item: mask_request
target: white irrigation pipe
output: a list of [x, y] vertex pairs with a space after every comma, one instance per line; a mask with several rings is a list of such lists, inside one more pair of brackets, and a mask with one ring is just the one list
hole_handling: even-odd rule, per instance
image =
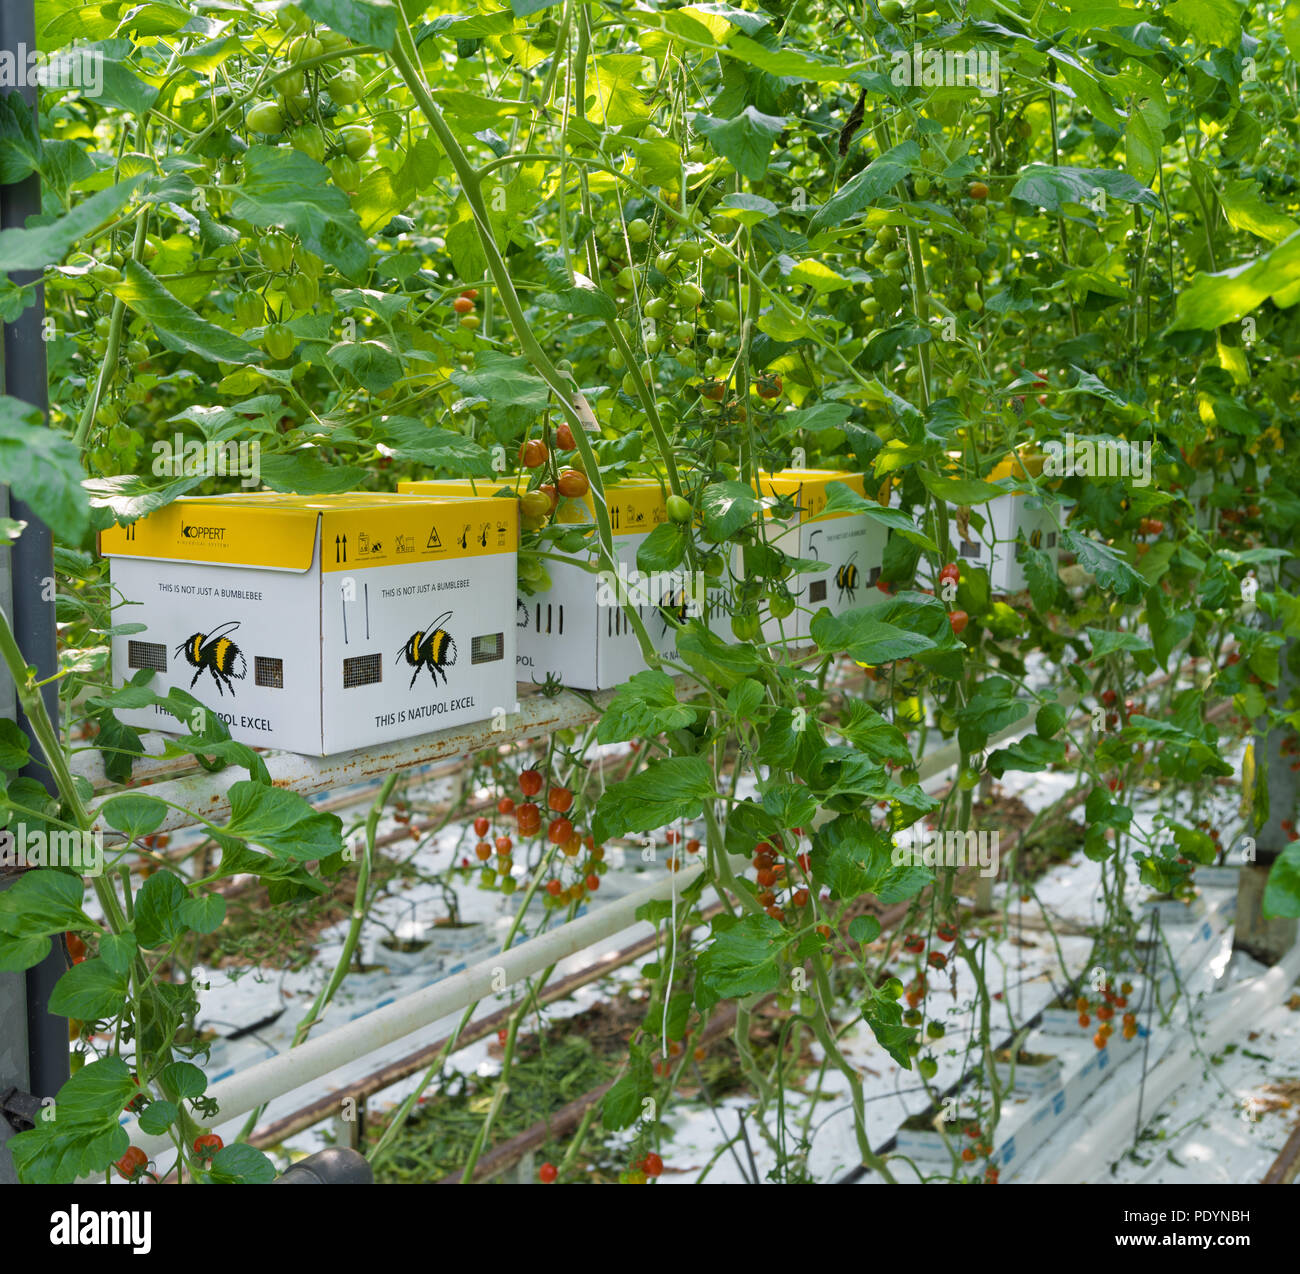
[[1181, 1086], [1195, 1079], [1205, 1065], [1204, 1058], [1236, 1038], [1283, 998], [1300, 973], [1300, 946], [1295, 946], [1273, 968], [1246, 983], [1219, 993], [1233, 998], [1231, 1004], [1209, 1024], [1199, 1050], [1168, 1056], [1148, 1072], [1142, 1089], [1135, 1085], [1124, 1097], [1113, 1103], [1055, 1163], [1033, 1177], [1034, 1184], [1088, 1183], [1106, 1170], [1118, 1152], [1132, 1135], [1141, 1091], [1144, 1115], [1149, 1118]]
[[[635, 924], [635, 910], [648, 902], [676, 896], [703, 871], [702, 863], [666, 873], [655, 883], [599, 908], [590, 914], [489, 957], [474, 966], [255, 1065], [212, 1086], [205, 1095], [220, 1104], [217, 1116], [202, 1123], [221, 1125], [275, 1099], [489, 996]], [[134, 1119], [124, 1124], [132, 1142], [152, 1157], [174, 1146], [167, 1135], [147, 1136]]]

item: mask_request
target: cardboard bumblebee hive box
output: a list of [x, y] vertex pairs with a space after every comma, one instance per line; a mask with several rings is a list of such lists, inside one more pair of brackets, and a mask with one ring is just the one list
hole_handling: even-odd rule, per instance
[[775, 525], [768, 535], [768, 544], [789, 556], [824, 563], [819, 570], [799, 572], [790, 579], [796, 607], [787, 619], [767, 618], [762, 629], [765, 640], [811, 641], [811, 621], [822, 607], [836, 615], [885, 600], [876, 586], [882, 569], [889, 528], [865, 513], [827, 511], [831, 484], [841, 483], [859, 496], [867, 496], [864, 476], [846, 470], [788, 469], [759, 475], [758, 486], [762, 496], [790, 498], [794, 505], [793, 516], [781, 519], [779, 507], [768, 511]]
[[[988, 571], [993, 593], [1016, 593], [1028, 587], [1024, 566], [1026, 548], [1039, 549], [1049, 556], [1054, 570], [1059, 558], [1060, 527], [1053, 509], [1034, 490], [1022, 490], [995, 497], [984, 504], [972, 507], [983, 516], [985, 524], [981, 530], [971, 523], [969, 516], [954, 516], [955, 510], [949, 509], [950, 536], [957, 563], [981, 567]], [[1043, 475], [1045, 457], [1039, 454], [1021, 453], [1003, 458], [986, 477], [990, 483], [1011, 477], [1025, 482], [1031, 475], [1035, 480]]]
[[[551, 582], [549, 589], [515, 598], [518, 680], [537, 683], [550, 676], [567, 686], [588, 690], [611, 689], [647, 667], [637, 636], [619, 596], [624, 594], [635, 608], [658, 654], [677, 660], [675, 624], [704, 613], [707, 603], [703, 588], [683, 570], [645, 574], [637, 567], [637, 551], [655, 529], [667, 521], [666, 494], [656, 478], [636, 478], [605, 484], [618, 574], [613, 580], [574, 564], [546, 560], [545, 567]], [[400, 482], [398, 492], [416, 496], [452, 496], [471, 491], [524, 490], [524, 478], [504, 477], [499, 480], [437, 479]], [[594, 521], [594, 496], [590, 493], [559, 507], [560, 520]], [[594, 547], [587, 553], [587, 561], [595, 561]]]
[[[100, 550], [110, 561], [113, 586], [130, 605], [119, 611], [119, 621], [144, 623], [145, 631], [112, 637], [114, 682], [121, 685], [143, 669], [154, 670], [151, 686], [162, 695], [175, 686], [192, 693], [221, 718], [238, 741], [315, 755], [329, 754], [483, 720], [514, 703], [514, 600], [518, 535], [518, 503], [505, 499], [442, 500], [363, 494], [310, 497], [258, 493], [179, 499], [151, 516], [101, 533]], [[174, 732], [182, 728], [173, 716], [153, 707], [119, 713], [130, 725]]]

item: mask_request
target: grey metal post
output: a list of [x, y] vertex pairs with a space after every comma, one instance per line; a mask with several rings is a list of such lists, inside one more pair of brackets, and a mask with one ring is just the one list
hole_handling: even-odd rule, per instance
[[[42, 679], [57, 672], [56, 630], [53, 597], [53, 545], [49, 530], [22, 501], [20, 491], [9, 492], [10, 516], [28, 523], [23, 534], [9, 551], [12, 593], [11, 621], [20, 650]], [[28, 971], [24, 980], [29, 1090], [39, 1097], [55, 1095], [69, 1075], [67, 1022], [47, 1012], [49, 996], [67, 964], [60, 943], [45, 961]], [[20, 284], [37, 283], [35, 303], [3, 329], [4, 393], [32, 404], [44, 414], [48, 412], [46, 359], [42, 330], [45, 302], [39, 272], [14, 272], [13, 279]], [[17, 56], [19, 48], [36, 49], [34, 0], [6, 0], [0, 7], [0, 48]], [[0, 189], [0, 228], [21, 227], [41, 210], [41, 181], [37, 173], [20, 182]], [[53, 780], [32, 739], [33, 762], [25, 772], [53, 791]], [[58, 686], [53, 682], [42, 691], [46, 709], [55, 723], [58, 719]], [[25, 103], [36, 113], [38, 88], [32, 83], [19, 89]], [[17, 720], [31, 738], [31, 732], [19, 710]]]

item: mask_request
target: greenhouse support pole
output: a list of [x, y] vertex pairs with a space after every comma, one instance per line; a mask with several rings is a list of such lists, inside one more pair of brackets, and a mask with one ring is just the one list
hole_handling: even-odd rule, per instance
[[[1235, 946], [1266, 964], [1273, 964], [1295, 945], [1298, 931], [1297, 919], [1289, 917], [1264, 918], [1263, 903], [1270, 873], [1290, 838], [1288, 828], [1296, 815], [1298, 795], [1297, 773], [1291, 769], [1292, 758], [1286, 751], [1295, 735], [1287, 723], [1269, 727], [1266, 719], [1255, 722], [1252, 744], [1256, 770], [1256, 802], [1267, 793], [1267, 814], [1257, 832], [1248, 824], [1243, 834], [1254, 836], [1256, 843], [1254, 859], [1243, 862], [1238, 879], [1238, 900], [1235, 921]], [[1282, 644], [1279, 654], [1278, 704], [1288, 704], [1299, 685], [1293, 662], [1300, 653], [1293, 638]], [[1300, 586], [1300, 569], [1292, 559], [1279, 563], [1277, 577], [1265, 580], [1261, 586], [1295, 592]], [[1275, 632], [1281, 623], [1274, 621], [1261, 625]], [[1277, 536], [1272, 547], [1285, 548]]]
[[[12, 594], [11, 624], [21, 653], [41, 679], [52, 677], [57, 670], [53, 553], [50, 531], [21, 500], [21, 492], [9, 492], [10, 516], [27, 524], [23, 533], [9, 550]], [[46, 1011], [53, 986], [67, 966], [61, 942], [43, 962], [26, 972], [25, 987], [29, 1087], [37, 1097], [53, 1097], [69, 1076], [67, 1021]], [[45, 417], [49, 410], [44, 334], [44, 296], [40, 271], [14, 272], [11, 277], [17, 285], [35, 285], [33, 303], [3, 329], [4, 394], [30, 404]], [[0, 49], [12, 56], [22, 71], [17, 92], [36, 118], [38, 89], [25, 75], [32, 64], [27, 55], [37, 48], [34, 0], [6, 0], [0, 7]], [[41, 179], [34, 172], [20, 182], [0, 188], [0, 229], [20, 228], [41, 211]], [[32, 760], [23, 773], [54, 791], [54, 780], [20, 711], [16, 719], [31, 741]], [[53, 681], [42, 692], [45, 708], [58, 729], [58, 685]]]

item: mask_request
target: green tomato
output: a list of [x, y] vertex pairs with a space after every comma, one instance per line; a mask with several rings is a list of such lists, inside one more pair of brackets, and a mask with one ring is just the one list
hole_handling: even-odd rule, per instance
[[761, 620], [756, 609], [751, 607], [734, 611], [730, 620], [730, 624], [733, 634], [739, 641], [748, 642], [757, 640], [761, 633]]
[[697, 241], [687, 240], [678, 245], [677, 254], [679, 260], [688, 264], [699, 261], [703, 255], [703, 247]]
[[795, 608], [795, 600], [784, 586], [780, 586], [769, 591], [767, 600], [770, 613], [776, 619], [783, 619], [792, 614]]
[[664, 344], [662, 337], [657, 335], [645, 338], [645, 350], [648, 355], [653, 356], [658, 354], [662, 351]]
[[689, 282], [679, 285], [676, 291], [676, 301], [684, 310], [693, 310], [699, 306], [704, 297], [704, 292], [698, 285]]
[[677, 260], [677, 255], [676, 251], [667, 250], [659, 252], [656, 256], [654, 264], [657, 270], [661, 273], [666, 275], [673, 267]]
[[263, 298], [256, 291], [246, 291], [238, 295], [235, 299], [233, 308], [235, 320], [245, 329], [261, 326], [265, 319], [265, 308]]
[[984, 307], [984, 303], [979, 293], [973, 289], [965, 294], [964, 301], [967, 307], [971, 310], [977, 313], [981, 312]]
[[300, 34], [309, 31], [311, 26], [311, 21], [297, 3], [290, 3], [281, 8], [276, 14], [276, 21], [281, 30], [290, 34]]
[[245, 119], [248, 129], [266, 135], [274, 135], [283, 131], [284, 121], [283, 114], [279, 105], [272, 101], [260, 101], [248, 110]]
[[288, 237], [277, 231], [271, 231], [263, 239], [259, 248], [259, 254], [264, 265], [273, 272], [284, 271], [291, 267], [294, 257], [294, 245]]
[[725, 298], [717, 298], [712, 303], [713, 312], [717, 320], [729, 324], [737, 321], [739, 317], [738, 307], [732, 302]]
[[628, 239], [633, 243], [643, 243], [650, 237], [651, 228], [648, 222], [643, 218], [635, 218], [627, 223], [626, 230]]
[[690, 522], [693, 512], [691, 505], [684, 497], [673, 493], [666, 500], [666, 510], [669, 518], [674, 522], [681, 524]]
[[324, 136], [319, 126], [314, 124], [307, 124], [295, 130], [291, 138], [291, 143], [294, 148], [319, 163], [324, 161], [326, 150], [326, 145]]
[[932, 183], [928, 177], [923, 175], [914, 178], [914, 190], [917, 197], [924, 199], [929, 195], [932, 187]]
[[962, 769], [958, 777], [958, 785], [963, 790], [971, 790], [979, 784], [981, 777], [980, 772], [972, 767], [967, 766]]
[[286, 286], [286, 295], [293, 310], [301, 312], [311, 309], [318, 299], [318, 288], [315, 280], [302, 273], [298, 273], [291, 277]]
[[320, 57], [326, 52], [323, 43], [315, 37], [310, 35], [302, 35], [293, 41], [290, 47], [290, 59], [296, 63]]
[[623, 376], [621, 383], [621, 388], [626, 395], [634, 399], [638, 397], [638, 389], [637, 380], [630, 371]]
[[281, 103], [286, 113], [294, 120], [301, 120], [305, 118], [311, 105], [311, 98], [305, 91], [298, 94], [283, 97]]
[[362, 125], [352, 124], [344, 127], [340, 133], [340, 139], [349, 158], [358, 160], [367, 154], [372, 144], [373, 136], [370, 129]]
[[624, 266], [618, 273], [615, 280], [616, 286], [624, 291], [631, 292], [635, 286], [636, 280], [636, 274], [631, 266]]
[[517, 887], [517, 882], [513, 876], [507, 874], [502, 877], [500, 884], [501, 892], [505, 895], [513, 894]]
[[99, 283], [107, 285], [120, 282], [123, 276], [121, 270], [109, 262], [97, 262], [90, 265], [88, 272], [89, 277]]
[[345, 68], [329, 81], [327, 86], [331, 98], [340, 105], [349, 105], [359, 100], [364, 92], [364, 81], [356, 71], [350, 68]]
[[865, 316], [870, 317], [874, 316], [880, 309], [880, 302], [873, 296], [869, 296], [862, 299], [859, 303], [859, 309]]
[[644, 312], [647, 317], [657, 320], [664, 318], [668, 315], [670, 308], [669, 302], [663, 296], [654, 296], [647, 301], [644, 306]]
[[619, 370], [623, 368], [625, 364], [624, 356], [619, 348], [616, 346], [610, 349], [607, 358], [608, 365], [614, 370]]
[[937, 1073], [938, 1067], [937, 1061], [932, 1057], [923, 1057], [918, 1060], [918, 1072], [927, 1080], [933, 1079]]
[[715, 246], [709, 249], [708, 258], [711, 265], [720, 270], [727, 270], [734, 264], [728, 250], [720, 246]]
[[279, 78], [276, 82], [277, 91], [282, 101], [286, 103], [295, 102], [306, 95], [306, 80], [304, 72], [297, 70], [291, 70]]
[[735, 451], [727, 441], [717, 440], [714, 444], [714, 457], [719, 464], [724, 464], [729, 462], [734, 459]]
[[361, 180], [360, 167], [356, 160], [349, 157], [345, 154], [331, 160], [328, 166], [335, 185], [346, 193], [355, 193], [359, 188]]
[[494, 885], [496, 881], [496, 873], [494, 869], [490, 867], [485, 867], [481, 870], [480, 877], [482, 885], [486, 887], [490, 887]]
[[265, 329], [262, 339], [262, 346], [266, 353], [275, 361], [283, 361], [290, 357], [296, 347], [296, 339], [287, 326], [274, 322]]
[[696, 330], [694, 325], [686, 321], [678, 321], [673, 328], [673, 340], [680, 346], [686, 346], [692, 344], [695, 338]]

